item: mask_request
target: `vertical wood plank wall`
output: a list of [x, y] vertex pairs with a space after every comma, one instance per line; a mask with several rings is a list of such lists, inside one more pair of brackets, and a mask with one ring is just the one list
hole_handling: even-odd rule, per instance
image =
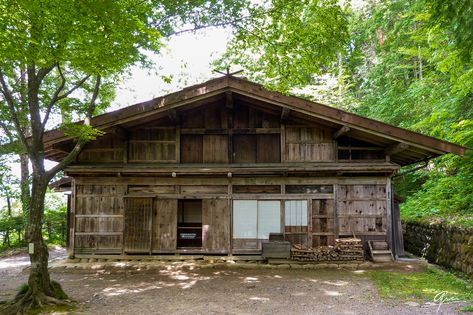
[[94, 185], [75, 185], [75, 197], [74, 208], [75, 212], [74, 249], [75, 253], [122, 253], [123, 239], [124, 210], [123, 197], [125, 194], [125, 185], [105, 185], [98, 183]]
[[338, 219], [338, 224], [339, 234], [343, 236], [355, 235], [360, 236], [386, 236], [388, 231], [388, 223], [389, 219], [388, 212], [387, 193], [386, 184], [381, 184], [373, 185], [339, 185], [337, 193], [338, 197], [337, 201]]
[[176, 247], [177, 233], [177, 200], [173, 199], [156, 199], [155, 204], [153, 218], [153, 222], [152, 253], [167, 253], [175, 251]]
[[203, 200], [202, 218], [203, 248], [206, 252], [217, 253], [226, 253], [229, 251], [230, 237], [230, 216], [229, 199], [219, 199], [213, 198]]
[[[301, 178], [279, 177], [212, 179], [170, 178], [166, 179], [152, 178], [91, 178], [79, 178], [74, 181], [75, 193], [72, 199], [71, 215], [74, 215], [74, 224], [71, 236], [75, 254], [153, 254], [179, 252], [176, 246], [177, 234], [177, 204], [179, 199], [202, 199], [203, 247], [195, 250], [203, 253], [224, 254], [232, 252], [233, 248], [253, 250], [257, 252], [260, 248], [239, 240], [232, 240], [231, 228], [232, 224], [232, 200], [281, 200], [281, 228], [291, 242], [304, 244], [308, 246], [320, 246], [333, 245], [335, 238], [356, 236], [365, 239], [376, 237], [389, 240], [389, 213], [388, 202], [391, 197], [387, 188], [389, 180], [385, 177], [360, 179], [356, 178]], [[284, 200], [306, 200], [308, 205], [307, 214], [307, 227], [291, 226], [289, 230], [284, 225]], [[320, 191], [332, 186], [333, 193]], [[306, 185], [300, 192], [296, 186]], [[324, 184], [319, 186], [312, 184]]]

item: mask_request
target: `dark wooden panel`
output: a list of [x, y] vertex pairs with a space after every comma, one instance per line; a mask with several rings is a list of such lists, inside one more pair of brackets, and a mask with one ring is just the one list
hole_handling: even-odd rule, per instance
[[181, 135], [180, 140], [180, 155], [181, 163], [203, 163], [203, 135]]
[[205, 113], [205, 121], [204, 119], [206, 129], [215, 129], [226, 128], [227, 124], [226, 121], [226, 117], [225, 113], [226, 109], [218, 104], [212, 106], [208, 106], [204, 109]]
[[258, 193], [267, 193], [280, 194], [281, 192], [281, 186], [279, 185], [233, 185], [232, 188], [232, 192], [235, 193], [247, 194]]
[[228, 201], [227, 199], [203, 199], [202, 228], [203, 248], [206, 252], [215, 253], [227, 253], [230, 245], [230, 221]]
[[158, 194], [175, 193], [176, 191], [176, 186], [174, 185], [129, 185], [128, 188], [128, 193], [131, 194], [147, 194], [145, 193], [154, 194]]
[[227, 194], [228, 192], [228, 186], [224, 185], [181, 185], [180, 188], [180, 192], [183, 194]]
[[256, 163], [256, 136], [252, 135], [235, 135], [233, 138], [233, 155], [234, 163]]
[[194, 109], [183, 112], [180, 112], [179, 115], [181, 123], [181, 127], [184, 128], [204, 128], [205, 126], [205, 111], [200, 108], [196, 108], [198, 109]]
[[256, 157], [257, 163], [278, 163], [281, 161], [280, 134], [261, 134], [256, 136], [257, 138], [257, 159]]
[[154, 202], [156, 203], [153, 220], [153, 229], [152, 252], [172, 252], [176, 250], [177, 230], [177, 200], [173, 199], [159, 199]]
[[150, 252], [151, 238], [152, 209], [153, 203], [152, 198], [125, 198], [125, 218], [124, 241], [124, 252]]
[[285, 192], [291, 194], [298, 194], [305, 193], [309, 194], [320, 193], [333, 193], [333, 185], [286, 185], [285, 188]]
[[228, 137], [225, 135], [203, 135], [203, 163], [228, 163]]

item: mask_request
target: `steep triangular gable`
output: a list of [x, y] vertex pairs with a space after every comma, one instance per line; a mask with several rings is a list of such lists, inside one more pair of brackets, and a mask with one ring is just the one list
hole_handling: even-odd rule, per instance
[[[188, 111], [203, 105], [207, 107], [211, 104], [224, 104], [231, 107], [235, 101], [271, 111], [280, 116], [281, 120], [289, 118], [304, 121], [310, 124], [323, 124], [331, 128], [333, 138], [345, 138], [368, 142], [385, 148], [385, 152], [392, 157], [392, 161], [402, 165], [406, 165], [446, 153], [465, 154], [464, 147], [363, 117], [338, 109], [317, 103], [267, 90], [262, 86], [244, 79], [229, 76], [225, 76], [161, 97], [92, 118], [92, 125], [98, 128], [112, 133], [117, 132], [116, 126], [130, 126], [144, 124], [160, 117], [167, 117], [172, 120], [177, 111]], [[69, 139], [61, 130], [53, 130], [46, 133], [44, 138], [47, 150], [47, 155], [51, 158], [60, 158], [61, 154], [60, 143]]]

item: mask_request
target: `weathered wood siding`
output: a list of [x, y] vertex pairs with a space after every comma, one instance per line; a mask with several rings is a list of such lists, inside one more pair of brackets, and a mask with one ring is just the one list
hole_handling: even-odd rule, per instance
[[152, 242], [152, 253], [168, 253], [176, 250], [177, 230], [177, 199], [156, 199], [155, 202], [156, 205], [154, 210], [152, 226], [153, 233]]
[[125, 193], [125, 186], [121, 185], [110, 185], [96, 184], [94, 185], [76, 185], [75, 202], [75, 218], [74, 247], [76, 253], [121, 253], [123, 244], [123, 228], [124, 222], [123, 218], [124, 214], [123, 196]]
[[297, 162], [335, 161], [336, 142], [332, 138], [333, 131], [319, 127], [295, 126], [286, 126], [285, 131], [285, 155], [286, 161]]
[[149, 253], [150, 251], [152, 232], [153, 198], [134, 198], [125, 198], [125, 216], [124, 239], [124, 253]]
[[337, 193], [337, 207], [338, 227], [340, 235], [386, 235], [387, 229], [387, 204], [386, 185], [339, 185]]
[[133, 129], [130, 135], [128, 151], [128, 162], [177, 162], [177, 132], [175, 127], [145, 127], [143, 128], [139, 128]]
[[109, 133], [101, 137], [94, 141], [88, 143], [78, 156], [77, 161], [81, 163], [90, 163], [111, 162], [122, 163], [124, 158], [124, 151], [126, 143], [119, 137], [113, 134]]
[[229, 203], [228, 199], [213, 199], [203, 199], [202, 220], [203, 246], [204, 252], [215, 253], [226, 253], [229, 251], [230, 237], [230, 218]]

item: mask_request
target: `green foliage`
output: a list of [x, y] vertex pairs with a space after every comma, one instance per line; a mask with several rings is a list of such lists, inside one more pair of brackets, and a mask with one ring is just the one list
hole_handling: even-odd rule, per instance
[[[471, 31], [462, 28], [473, 23], [472, 15], [458, 9], [470, 6], [464, 0], [455, 1], [458, 6], [442, 1], [415, 0], [411, 1], [387, 1], [368, 5], [362, 10], [353, 12], [350, 18], [350, 41], [345, 54], [344, 71], [349, 76], [346, 101], [356, 103], [351, 107], [359, 114], [435, 137], [471, 147], [473, 143], [473, 68], [470, 58], [465, 58], [466, 43], [457, 36], [471, 36]], [[439, 219], [464, 225], [473, 225], [473, 180], [472, 155], [462, 158], [450, 155], [429, 162], [427, 168], [396, 179], [394, 188], [407, 202], [401, 206], [401, 217], [408, 220]]]
[[327, 70], [337, 58], [347, 40], [347, 19], [344, 11], [335, 0], [310, 0], [298, 1], [268, 0], [249, 8], [249, 18], [237, 24], [237, 32], [225, 57], [219, 61], [219, 66], [223, 68], [238, 65], [246, 69], [245, 74], [253, 79], [282, 92], [287, 92], [292, 88], [313, 81], [313, 74], [320, 74]]
[[429, 301], [433, 302], [438, 294], [445, 292], [445, 296], [459, 301], [473, 301], [473, 281], [461, 278], [450, 272], [443, 271], [433, 267], [429, 267], [426, 271], [418, 272], [401, 272], [373, 271], [368, 273], [369, 277], [373, 280], [377, 287], [381, 297], [387, 299], [410, 300], [417, 300], [421, 302]]

